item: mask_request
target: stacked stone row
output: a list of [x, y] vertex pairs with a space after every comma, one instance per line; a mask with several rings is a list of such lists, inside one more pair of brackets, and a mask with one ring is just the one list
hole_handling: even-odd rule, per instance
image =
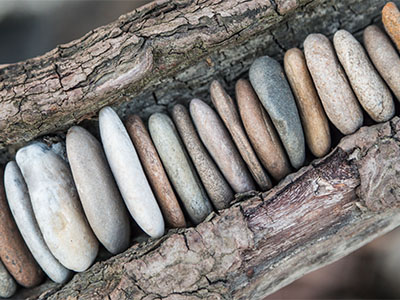
[[[139, 116], [133, 114], [123, 123], [113, 109], [105, 107], [99, 113], [99, 125], [102, 144], [84, 128], [75, 126], [68, 130], [66, 141], [67, 161], [42, 142], [35, 142], [20, 149], [16, 155], [16, 160], [7, 164], [0, 186], [0, 282], [0, 296], [7, 297], [14, 293], [16, 286], [14, 280], [24, 287], [35, 286], [41, 282], [44, 272], [53, 281], [61, 283], [67, 281], [73, 271], [80, 272], [86, 270], [94, 261], [98, 253], [99, 241], [112, 255], [128, 249], [131, 234], [129, 213], [146, 234], [153, 238], [163, 236], [165, 229], [164, 219], [170, 228], [186, 227], [185, 211], [193, 225], [201, 222], [214, 210], [227, 208], [235, 194], [257, 189], [264, 191], [272, 187], [271, 175], [276, 182], [305, 163], [305, 143], [315, 157], [322, 157], [332, 148], [328, 120], [344, 134], [351, 134], [363, 125], [363, 109], [375, 122], [384, 122], [394, 116], [395, 108], [392, 93], [400, 100], [400, 57], [387, 36], [377, 26], [370, 26], [364, 30], [364, 48], [348, 31], [338, 30], [333, 38], [333, 45], [323, 34], [309, 34], [304, 43], [304, 53], [296, 48], [288, 50], [284, 57], [284, 69], [273, 59], [267, 56], [256, 59], [249, 70], [249, 81], [242, 79], [236, 83], [236, 104], [218, 81], [211, 82], [210, 93], [214, 109], [201, 99], [192, 99], [188, 109], [179, 103], [173, 107], [171, 117], [163, 113], [155, 113], [148, 119], [148, 130]], [[383, 10], [383, 20], [386, 30], [400, 50], [400, 14], [393, 3], [388, 3]]]

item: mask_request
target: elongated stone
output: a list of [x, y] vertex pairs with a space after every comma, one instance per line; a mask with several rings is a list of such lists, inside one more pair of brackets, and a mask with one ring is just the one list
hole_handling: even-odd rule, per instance
[[271, 188], [272, 184], [267, 174], [264, 170], [249, 141], [243, 128], [243, 126], [233, 100], [218, 81], [214, 80], [211, 84], [210, 89], [210, 93], [213, 104], [232, 137], [243, 159], [247, 165], [249, 170], [256, 182], [263, 191]]
[[334, 46], [339, 59], [349, 79], [351, 85], [360, 103], [373, 120], [377, 122], [383, 122], [388, 120], [393, 117], [395, 110], [393, 99], [388, 88], [373, 66], [361, 44], [348, 32], [344, 30], [338, 30], [334, 36]]
[[1, 261], [0, 262], [0, 297], [3, 298], [8, 298], [14, 295], [14, 294], [16, 290], [17, 286], [14, 280], [8, 272], [7, 270]]
[[281, 179], [290, 172], [290, 163], [287, 157], [278, 135], [269, 117], [254, 91], [250, 83], [247, 80], [241, 79], [236, 82], [236, 97], [240, 114], [245, 128], [251, 142], [261, 161], [272, 177], [277, 180]]
[[292, 166], [298, 168], [303, 165], [305, 158], [305, 145], [304, 136], [300, 119], [293, 95], [280, 65], [277, 61], [267, 56], [263, 56], [256, 59], [251, 66], [249, 72], [250, 81], [261, 102], [268, 113], [276, 129], [285, 148]]
[[392, 45], [387, 35], [380, 29], [376, 25], [372, 25], [367, 27], [364, 31], [363, 36], [364, 44], [369, 55], [375, 67], [386, 82], [397, 98], [400, 102], [400, 59], [398, 54], [396, 50]]
[[22, 237], [19, 232], [16, 224], [13, 218], [6, 199], [3, 182], [4, 182], [4, 173], [2, 168], [0, 171], [0, 258], [9, 272], [19, 284], [25, 287], [32, 287], [39, 284], [43, 278], [43, 273], [35, 261], [25, 244]]
[[332, 45], [328, 38], [321, 34], [309, 34], [304, 43], [304, 51], [307, 65], [326, 113], [331, 122], [345, 135], [351, 134], [363, 125], [363, 115], [358, 102], [352, 90], [345, 74], [337, 58]]
[[86, 216], [91, 227], [96, 236], [109, 252], [114, 254], [119, 253], [126, 249], [129, 245], [130, 239], [130, 226], [128, 213], [119, 192], [109, 167], [101, 145], [96, 138], [85, 129], [79, 126], [75, 126], [69, 129], [66, 139], [66, 146], [68, 159], [77, 190]]
[[202, 181], [209, 197], [214, 205], [218, 209], [223, 209], [229, 207], [229, 203], [234, 199], [234, 194], [231, 188], [208, 153], [197, 134], [187, 109], [182, 104], [178, 104], [173, 107], [172, 114], [174, 121], [185, 146]]
[[93, 262], [96, 257], [98, 250], [98, 242], [88, 224], [81, 206], [69, 167], [65, 161], [51, 150], [44, 143], [36, 142], [20, 149], [16, 155], [16, 161], [22, 173], [28, 188], [34, 214], [45, 241], [48, 247], [57, 260], [67, 268], [79, 272], [86, 270]]
[[212, 207], [210, 202], [198, 176], [188, 156], [172, 121], [166, 114], [156, 113], [149, 118], [149, 129], [152, 139], [167, 173], [175, 189], [182, 201], [190, 217], [195, 224], [202, 222], [212, 211]]
[[163, 236], [165, 227], [163, 217], [143, 170], [138, 156], [130, 138], [122, 122], [114, 110], [109, 107], [105, 107], [100, 111], [99, 118], [99, 122], [101, 138], [107, 159], [122, 196], [128, 208], [130, 213], [136, 222], [142, 229], [145, 233], [154, 238]]
[[28, 191], [25, 181], [17, 165], [14, 161], [10, 161], [6, 166], [4, 176], [4, 180], [5, 190], [9, 206], [19, 230], [26, 244], [36, 261], [47, 275], [52, 280], [58, 283], [63, 283], [70, 277], [71, 272], [62, 265], [53, 255], [46, 244], [44, 240], [35, 217]]
[[383, 7], [382, 12], [382, 21], [384, 25], [386, 31], [389, 35], [397, 47], [397, 48], [400, 52], [400, 13], [395, 3], [393, 2], [389, 2]]
[[303, 53], [299, 48], [292, 48], [285, 53], [284, 60], [284, 69], [295, 98], [299, 112], [308, 146], [312, 153], [317, 157], [321, 157], [327, 154], [331, 145], [331, 139], [328, 121], [319, 99], [318, 95], [309, 73]]
[[156, 150], [148, 132], [143, 122], [139, 116], [135, 115], [131, 115], [126, 122], [126, 127], [139, 156], [141, 162], [158, 201], [166, 221], [171, 227], [178, 228], [182, 228], [186, 226], [184, 215], [173, 190], [169, 180]]
[[218, 166], [220, 170], [235, 192], [240, 193], [256, 189], [255, 184], [244, 162], [234, 144], [229, 133], [215, 111], [203, 101], [199, 99], [193, 99], [190, 103], [190, 113], [198, 133], [203, 143]]

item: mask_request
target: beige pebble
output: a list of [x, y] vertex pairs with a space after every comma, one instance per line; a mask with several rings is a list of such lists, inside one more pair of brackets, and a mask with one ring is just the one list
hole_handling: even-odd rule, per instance
[[400, 12], [394, 2], [389, 2], [383, 7], [382, 12], [382, 22], [384, 25], [386, 31], [389, 35], [397, 47], [397, 48], [400, 52]]

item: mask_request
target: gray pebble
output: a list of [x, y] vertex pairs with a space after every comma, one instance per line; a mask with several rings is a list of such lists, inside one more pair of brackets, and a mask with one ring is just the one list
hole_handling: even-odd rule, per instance
[[17, 286], [14, 280], [8, 272], [1, 261], [0, 262], [0, 297], [4, 298], [8, 298], [12, 296], [15, 293]]

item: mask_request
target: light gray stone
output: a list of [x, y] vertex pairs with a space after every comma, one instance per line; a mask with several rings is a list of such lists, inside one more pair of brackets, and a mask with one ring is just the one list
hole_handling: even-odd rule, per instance
[[17, 286], [14, 280], [8, 272], [1, 261], [0, 262], [0, 297], [4, 298], [8, 298], [14, 295], [14, 294], [16, 290]]

